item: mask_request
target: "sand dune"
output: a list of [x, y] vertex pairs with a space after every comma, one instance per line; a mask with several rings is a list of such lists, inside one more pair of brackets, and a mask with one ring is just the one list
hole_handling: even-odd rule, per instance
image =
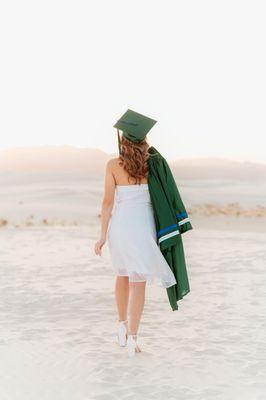
[[107, 245], [101, 258], [94, 256], [93, 247], [100, 230], [100, 210], [104, 180], [78, 173], [24, 173], [0, 173], [0, 264], [1, 268], [0, 289], [0, 322], [1, 326], [0, 349], [0, 400], [96, 400], [181, 399], [188, 400], [231, 400], [238, 396], [243, 400], [264, 400], [266, 390], [265, 379], [266, 367], [264, 354], [266, 321], [264, 284], [265, 278], [266, 237], [265, 222], [265, 186], [250, 182], [184, 180], [179, 187], [188, 209], [194, 229], [183, 236], [191, 288], [191, 292], [181, 301], [177, 313], [170, 309], [166, 293], [158, 282], [147, 288], [147, 299], [139, 335], [143, 352], [133, 360], [116, 344], [116, 308], [114, 294], [114, 278]]
[[33, 148], [13, 148], [0, 151], [0, 172], [17, 172], [21, 173], [25, 172], [34, 173], [64, 173], [62, 174], [82, 172], [92, 174], [101, 173], [107, 160], [110, 156], [98, 149], [86, 148], [77, 148], [68, 145], [62, 146], [47, 146], [49, 145]]
[[[262, 224], [266, 224], [266, 207], [260, 206], [253, 208], [245, 208], [237, 203], [233, 203], [222, 206], [214, 204], [204, 204], [187, 209], [191, 219], [197, 219], [198, 216], [210, 217], [223, 216], [225, 220], [230, 219], [230, 223], [238, 224], [240, 218], [244, 219], [248, 224], [253, 217], [261, 219]], [[14, 227], [17, 228], [36, 226], [86, 226], [84, 225], [91, 226], [92, 222], [96, 223], [96, 220], [100, 218], [101, 214], [99, 213], [94, 215], [92, 219], [90, 214], [86, 214], [84, 209], [84, 215], [80, 215], [79, 217], [72, 215], [71, 217], [71, 212], [61, 218], [55, 216], [43, 217], [39, 215], [36, 216], [31, 214], [26, 217], [21, 216], [20, 218], [16, 217], [11, 219], [0, 217], [0, 228]], [[216, 223], [218, 224], [219, 219], [216, 219]]]
[[0, 230], [1, 253], [0, 264], [5, 273], [1, 275], [0, 321], [1, 325], [0, 356], [0, 399], [16, 400], [100, 400], [111, 399], [124, 400], [161, 399], [208, 400], [219, 399], [264, 400], [266, 389], [265, 379], [266, 367], [264, 354], [266, 321], [264, 302], [265, 260], [265, 233], [222, 231], [203, 229], [192, 231], [184, 237], [191, 291], [180, 303], [179, 310], [174, 313], [170, 308], [165, 290], [157, 283], [147, 287], [147, 296], [139, 336], [142, 352], [134, 359], [129, 359], [124, 348], [120, 348], [116, 342], [116, 309], [114, 297], [114, 279], [107, 246], [101, 259], [93, 254], [94, 241], [98, 236], [98, 227], [49, 228], [45, 229], [29, 227], [21, 230], [8, 229]]
[[266, 180], [266, 164], [261, 164], [247, 161], [241, 162], [228, 159], [216, 158], [208, 157], [210, 158], [194, 158], [180, 159], [170, 164], [171, 165], [173, 172], [177, 178], [184, 179], [194, 179], [192, 180], [201, 179], [201, 180], [212, 179], [219, 180], [224, 179], [232, 181], [237, 180], [251, 181], [252, 180]]
[[[78, 173], [72, 174], [52, 174], [38, 172], [22, 175], [6, 173], [0, 174], [0, 227], [13, 226], [17, 227], [36, 226], [89, 226], [92, 222], [96, 226], [101, 210], [101, 204], [103, 193], [103, 178], [93, 177]], [[255, 217], [264, 219], [266, 215], [266, 182], [252, 182], [208, 180], [204, 181], [192, 180], [178, 181], [177, 185], [189, 213], [193, 216]]]
[[222, 206], [215, 204], [204, 204], [197, 206], [195, 206], [189, 209], [189, 213], [192, 215], [202, 215], [206, 216], [215, 215], [231, 216], [236, 217], [240, 216], [251, 217], [266, 217], [266, 207], [262, 206], [257, 206], [253, 208], [251, 207], [244, 207], [237, 203], [229, 203]]

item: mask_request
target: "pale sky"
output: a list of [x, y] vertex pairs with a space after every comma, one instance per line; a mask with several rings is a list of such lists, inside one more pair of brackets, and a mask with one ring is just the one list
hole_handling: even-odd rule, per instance
[[158, 120], [148, 135], [148, 141], [170, 159], [190, 157], [219, 157], [260, 162], [266, 162], [266, 121], [265, 117], [266, 103], [266, 5], [265, 1], [226, 0], [220, 1], [136, 0], [58, 1], [14, 1], [1, 2], [0, 9], [0, 148], [49, 144], [99, 148], [110, 153], [117, 152], [117, 142], [116, 131], [113, 126], [117, 119], [129, 108]]

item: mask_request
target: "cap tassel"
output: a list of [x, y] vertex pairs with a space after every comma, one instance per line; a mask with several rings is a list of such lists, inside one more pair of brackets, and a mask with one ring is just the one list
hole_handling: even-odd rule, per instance
[[119, 129], [117, 129], [118, 140], [119, 154], [120, 156], [121, 154], [121, 142]]

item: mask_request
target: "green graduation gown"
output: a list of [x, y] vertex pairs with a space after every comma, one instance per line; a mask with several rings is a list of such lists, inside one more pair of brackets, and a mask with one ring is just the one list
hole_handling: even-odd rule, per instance
[[157, 235], [157, 242], [163, 255], [173, 272], [177, 282], [178, 283], [166, 289], [169, 301], [173, 311], [178, 310], [178, 300], [182, 299], [190, 290], [187, 272], [184, 252], [181, 234], [189, 230], [193, 229], [187, 212], [180, 195], [170, 168], [165, 158], [152, 145], [149, 149], [150, 156], [148, 162], [149, 171], [148, 180], [148, 186], [154, 213]]

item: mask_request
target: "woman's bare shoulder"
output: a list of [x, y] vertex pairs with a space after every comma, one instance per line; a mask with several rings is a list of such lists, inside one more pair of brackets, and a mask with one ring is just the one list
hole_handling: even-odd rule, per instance
[[121, 166], [119, 164], [121, 160], [119, 157], [114, 157], [116, 158], [112, 158], [107, 161], [106, 166], [111, 169], [113, 170], [114, 169], [121, 168]]

